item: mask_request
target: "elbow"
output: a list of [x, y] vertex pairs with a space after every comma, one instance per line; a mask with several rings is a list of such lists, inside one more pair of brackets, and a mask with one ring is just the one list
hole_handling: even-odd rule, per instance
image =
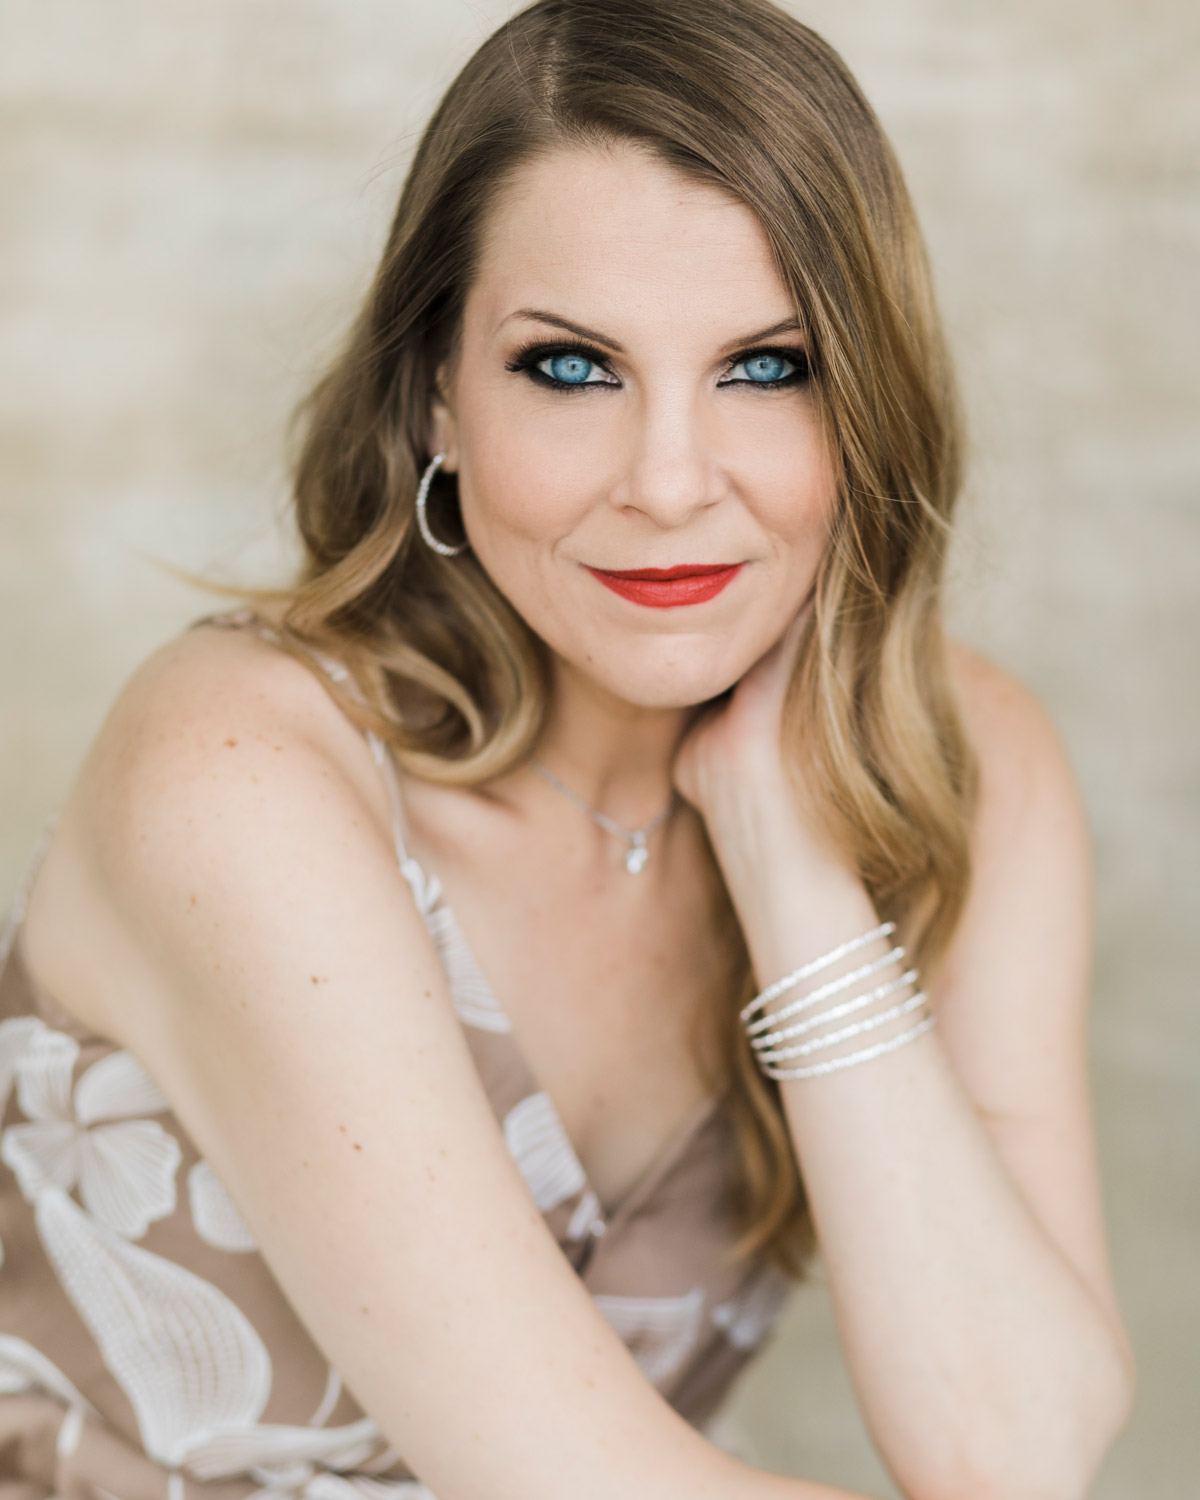
[[1057, 1454], [1058, 1462], [1042, 1488], [1031, 1487], [1011, 1492], [1015, 1500], [1018, 1493], [1032, 1498], [1045, 1495], [1046, 1500], [1087, 1500], [1107, 1456], [1132, 1415], [1136, 1396], [1136, 1368], [1131, 1352], [1121, 1350], [1097, 1370], [1086, 1400], [1080, 1401], [1074, 1423], [1067, 1426], [1074, 1440], [1062, 1446]]
[[1097, 1356], [1089, 1373], [1091, 1378], [1080, 1382], [1081, 1395], [1077, 1407], [1078, 1414], [1072, 1429], [1075, 1439], [1070, 1451], [1063, 1455], [1064, 1465], [1075, 1464], [1075, 1470], [1055, 1494], [1061, 1493], [1065, 1500], [1087, 1500], [1100, 1469], [1118, 1437], [1128, 1424], [1136, 1403], [1137, 1381], [1136, 1359], [1122, 1330], [1119, 1338], [1103, 1357]]
[[1138, 1378], [1136, 1360], [1129, 1342], [1123, 1338], [1121, 1344], [1114, 1357], [1107, 1381], [1105, 1401], [1100, 1418], [1095, 1427], [1098, 1437], [1092, 1471], [1088, 1476], [1085, 1489], [1080, 1491], [1081, 1498], [1089, 1490], [1097, 1472], [1119, 1436], [1128, 1424], [1136, 1404]]
[[1136, 1359], [1129, 1341], [1123, 1337], [1116, 1356], [1116, 1367], [1111, 1381], [1112, 1429], [1105, 1452], [1124, 1429], [1131, 1417], [1136, 1403], [1138, 1376]]
[[1041, 1400], [1025, 1410], [1021, 1419], [1000, 1420], [997, 1412], [974, 1434], [974, 1440], [945, 1441], [936, 1457], [928, 1451], [920, 1470], [893, 1474], [905, 1500], [1087, 1500], [1103, 1462], [1132, 1415], [1136, 1394], [1136, 1364], [1131, 1351], [1125, 1346], [1096, 1362], [1070, 1393], [1064, 1386], [1057, 1400]]

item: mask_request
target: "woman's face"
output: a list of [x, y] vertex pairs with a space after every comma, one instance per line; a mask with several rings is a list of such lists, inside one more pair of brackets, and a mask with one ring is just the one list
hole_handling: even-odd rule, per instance
[[[835, 501], [835, 471], [806, 378], [804, 346], [762, 230], [750, 210], [715, 189], [691, 182], [637, 147], [559, 151], [523, 167], [489, 215], [476, 279], [466, 298], [459, 355], [434, 406], [434, 451], [447, 451], [446, 471], [457, 472], [464, 526], [478, 560], [515, 608], [558, 657], [622, 700], [643, 707], [678, 708], [703, 702], [730, 687], [779, 639], [807, 596], [826, 542]], [[692, 570], [692, 577], [622, 579], [613, 574]]]

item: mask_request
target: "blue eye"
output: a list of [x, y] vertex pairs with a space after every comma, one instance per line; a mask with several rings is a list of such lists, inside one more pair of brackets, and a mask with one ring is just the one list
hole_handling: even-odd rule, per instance
[[509, 371], [523, 374], [536, 383], [557, 392], [600, 387], [619, 387], [620, 383], [604, 363], [601, 355], [584, 345], [558, 345], [539, 343], [518, 351], [505, 367]]
[[591, 378], [594, 372], [600, 371], [595, 361], [580, 353], [557, 353], [541, 360], [537, 363], [536, 368], [557, 383], [565, 385], [579, 385], [601, 383], [610, 383], [602, 379], [598, 380]]
[[741, 383], [763, 385], [776, 385], [792, 381], [798, 376], [806, 373], [807, 362], [798, 350], [795, 359], [777, 351], [763, 351], [743, 358], [734, 365], [731, 374], [743, 369], [745, 376], [728, 383]]

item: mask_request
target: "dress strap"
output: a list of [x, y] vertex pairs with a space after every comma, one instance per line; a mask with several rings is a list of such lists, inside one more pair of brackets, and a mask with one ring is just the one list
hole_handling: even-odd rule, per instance
[[[393, 753], [383, 739], [368, 729], [364, 734], [367, 744], [381, 772], [387, 793], [391, 815], [394, 847], [398, 863], [407, 876], [413, 864], [406, 849], [406, 824], [398, 773]], [[282, 644], [281, 634], [251, 609], [244, 608], [208, 615], [194, 621], [191, 628], [207, 624], [225, 628], [248, 628], [265, 640], [277, 646]], [[312, 648], [301, 640], [295, 638], [295, 645], [311, 658], [331, 680], [345, 687], [353, 696], [361, 701], [361, 694], [347, 668], [329, 656]]]
[[380, 769], [388, 795], [392, 821], [393, 839], [397, 860], [403, 871], [412, 863], [406, 847], [406, 826], [403, 802], [395, 759], [390, 747], [375, 732], [367, 730], [365, 736], [369, 747]]

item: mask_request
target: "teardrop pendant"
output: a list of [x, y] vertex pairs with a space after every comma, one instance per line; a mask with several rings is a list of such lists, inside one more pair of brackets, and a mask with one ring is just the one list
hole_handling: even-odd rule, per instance
[[634, 835], [635, 842], [625, 855], [625, 865], [627, 872], [634, 874], [639, 873], [645, 865], [649, 857], [649, 853], [644, 836]]
[[629, 830], [594, 808], [574, 792], [537, 759], [531, 759], [531, 765], [535, 772], [583, 811], [596, 823], [610, 833], [629, 840], [630, 846], [624, 857], [625, 868], [629, 874], [638, 874], [649, 860], [648, 836], [666, 820], [676, 803], [677, 798], [674, 790], [665, 806], [641, 829]]

